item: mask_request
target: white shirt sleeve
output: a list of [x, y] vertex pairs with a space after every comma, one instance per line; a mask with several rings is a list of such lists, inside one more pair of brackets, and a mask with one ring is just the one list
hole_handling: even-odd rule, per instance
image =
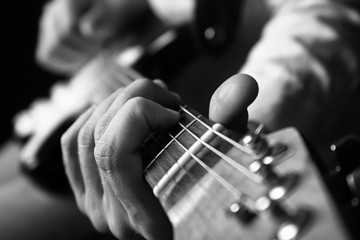
[[332, 141], [345, 133], [358, 131], [360, 134], [360, 87], [359, 71], [360, 15], [359, 10], [347, 5], [341, 1], [319, 0], [269, 0], [273, 16], [264, 28], [261, 38], [253, 48], [240, 72], [249, 74], [257, 80], [259, 85], [259, 96], [249, 108], [249, 115], [250, 119], [263, 122], [272, 130], [289, 126], [295, 126], [306, 136], [312, 139], [326, 139]]
[[162, 21], [170, 26], [177, 26], [186, 23], [190, 22], [193, 18], [195, 7], [196, 0], [148, 0], [151, 7], [154, 12]]

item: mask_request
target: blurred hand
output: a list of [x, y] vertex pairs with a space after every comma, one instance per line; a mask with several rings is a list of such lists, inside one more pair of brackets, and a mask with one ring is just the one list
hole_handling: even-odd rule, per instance
[[37, 61], [45, 67], [51, 70], [61, 73], [70, 74], [76, 71], [82, 66], [109, 41], [110, 41], [116, 36], [120, 36], [131, 29], [132, 21], [150, 9], [146, 0], [53, 0], [46, 4], [40, 22], [40, 31], [36, 53]]
[[[117, 91], [101, 103], [82, 114], [63, 136], [61, 140], [64, 161], [66, 172], [80, 210], [88, 216], [97, 230], [102, 232], [110, 230], [118, 239], [141, 239], [140, 235], [148, 239], [172, 239], [173, 235], [171, 224], [160, 204], [143, 178], [143, 165], [139, 149], [149, 133], [154, 131], [159, 132], [168, 130], [179, 121], [179, 112], [171, 110], [178, 105], [178, 97], [156, 84], [147, 80], [137, 80], [130, 85]], [[252, 78], [246, 75], [235, 75], [219, 87], [212, 99], [210, 109], [212, 119], [229, 126], [242, 125], [236, 129], [245, 129], [247, 118], [247, 108], [257, 95], [257, 84]]]

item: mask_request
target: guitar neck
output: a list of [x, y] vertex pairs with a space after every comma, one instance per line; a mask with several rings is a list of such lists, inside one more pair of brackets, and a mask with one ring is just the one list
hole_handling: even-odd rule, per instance
[[[194, 162], [189, 161], [193, 155], [198, 154], [203, 151], [201, 158], [204, 159], [209, 152], [206, 152], [206, 148], [202, 147], [202, 142], [205, 142], [209, 144], [221, 145], [221, 138], [216, 134], [221, 130], [225, 130], [222, 126], [211, 121], [188, 106], [180, 106], [181, 121], [170, 131], [165, 133], [161, 133], [151, 134], [142, 149], [144, 163], [146, 167], [144, 171], [145, 178], [153, 189], [155, 195], [158, 196], [167, 185], [168, 183], [172, 181], [174, 176], [185, 169], [190, 169], [194, 164]], [[208, 159], [207, 164], [212, 165], [219, 159], [215, 158], [213, 159]], [[222, 144], [221, 148], [230, 148], [226, 144]]]

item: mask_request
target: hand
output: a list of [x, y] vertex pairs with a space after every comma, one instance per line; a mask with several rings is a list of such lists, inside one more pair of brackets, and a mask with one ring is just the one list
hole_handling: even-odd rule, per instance
[[127, 87], [119, 90], [97, 106], [90, 109], [83, 114], [62, 137], [62, 146], [65, 168], [79, 207], [91, 220], [97, 230], [102, 232], [110, 230], [118, 239], [136, 239], [140, 237], [134, 233], [139, 233], [147, 239], [172, 239], [171, 225], [160, 204], [143, 178], [142, 173], [143, 168], [140, 154], [138, 148], [145, 139], [150, 131], [164, 131], [176, 123], [179, 119], [178, 112], [167, 108], [177, 106], [178, 100], [174, 95], [148, 80], [137, 80]]
[[[79, 208], [89, 217], [97, 230], [102, 231], [110, 230], [118, 239], [135, 239], [141, 237], [134, 232], [139, 233], [147, 239], [172, 239], [172, 227], [162, 207], [143, 178], [143, 172], [142, 160], [138, 150], [150, 131], [165, 131], [176, 123], [179, 119], [179, 114], [167, 107], [177, 106], [177, 98], [169, 92], [146, 80], [138, 80], [129, 86], [116, 92], [96, 107], [91, 108], [80, 117], [62, 138], [62, 145], [65, 168]], [[212, 99], [210, 109], [210, 115], [213, 120], [220, 122], [235, 129], [245, 129], [247, 118], [247, 106], [255, 99], [257, 92], [257, 86], [254, 80], [246, 75], [235, 75], [219, 87]], [[241, 119], [237, 123], [234, 118]], [[241, 124], [245, 126], [234, 127]]]
[[73, 73], [82, 66], [109, 41], [116, 36], [121, 36], [124, 32], [128, 30], [131, 21], [149, 9], [146, 0], [53, 0], [45, 6], [43, 15], [40, 22], [40, 31], [38, 44], [36, 54], [38, 62], [45, 67], [57, 72], [69, 74]]

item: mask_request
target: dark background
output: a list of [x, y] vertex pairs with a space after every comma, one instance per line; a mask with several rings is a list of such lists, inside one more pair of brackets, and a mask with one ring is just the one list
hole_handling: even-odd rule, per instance
[[[1, 17], [2, 29], [1, 38], [2, 54], [1, 75], [2, 91], [0, 100], [1, 106], [0, 144], [10, 137], [13, 131], [12, 121], [13, 115], [21, 110], [28, 108], [31, 103], [36, 99], [45, 96], [49, 93], [49, 88], [56, 82], [63, 79], [63, 76], [56, 75], [47, 71], [37, 64], [35, 60], [35, 50], [37, 41], [39, 20], [42, 12], [43, 7], [47, 0], [38, 0], [34, 1], [2, 1], [0, 4], [2, 12]], [[240, 24], [235, 41], [235, 46], [230, 48], [227, 53], [220, 57], [205, 57], [201, 58], [188, 68], [184, 72], [178, 76], [179, 81], [174, 82], [169, 86], [183, 96], [183, 100], [203, 114], [207, 114], [208, 104], [212, 93], [225, 79], [238, 71], [241, 64], [245, 61], [248, 51], [259, 37], [261, 29], [264, 23], [269, 17], [265, 14], [257, 14], [260, 12], [266, 12], [261, 1], [246, 1], [240, 19]]]
[[47, 94], [49, 87], [60, 77], [54, 75], [38, 66], [34, 59], [38, 30], [38, 24], [39, 20], [45, 0], [38, 0], [34, 1], [1, 1], [1, 8], [2, 12], [1, 17], [2, 30], [1, 37], [2, 56], [1, 73], [2, 92], [0, 101], [1, 105], [1, 128], [0, 141], [1, 143], [12, 136], [12, 119], [15, 113], [22, 109], [27, 108], [32, 101], [40, 96]]

